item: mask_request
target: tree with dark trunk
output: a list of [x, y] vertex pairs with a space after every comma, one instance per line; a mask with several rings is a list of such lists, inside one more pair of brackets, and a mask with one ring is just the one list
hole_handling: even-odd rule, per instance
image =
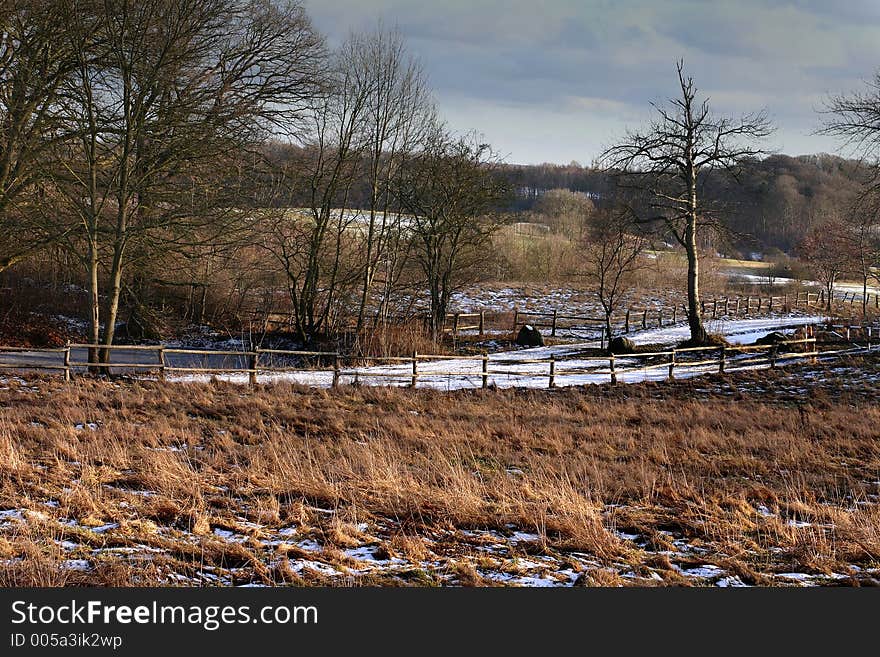
[[840, 138], [845, 147], [859, 156], [868, 174], [856, 203], [851, 224], [851, 236], [857, 259], [855, 270], [861, 278], [863, 292], [862, 305], [863, 315], [867, 313], [867, 295], [868, 280], [873, 277], [880, 282], [880, 71], [861, 91], [833, 96], [828, 101], [824, 110], [825, 120], [819, 133]]
[[825, 292], [826, 308], [830, 313], [833, 309], [833, 301], [836, 284], [843, 275], [857, 268], [858, 256], [855, 250], [851, 226], [836, 216], [830, 216], [810, 230], [798, 246], [799, 255], [805, 260], [813, 275], [823, 285]]
[[[222, 235], [226, 222], [240, 218], [228, 193], [235, 190], [224, 182], [235, 161], [261, 143], [267, 132], [296, 131], [304, 104], [314, 98], [323, 46], [299, 3], [273, 3], [256, 0], [103, 0], [78, 1], [64, 35], [67, 45], [76, 55], [76, 69], [63, 90], [66, 124], [73, 138], [65, 142], [64, 168], [57, 172], [56, 183], [63, 193], [77, 233], [70, 239], [72, 251], [82, 255], [89, 275], [92, 344], [113, 345], [125, 273], [132, 251], [147, 255], [153, 249], [167, 250], [199, 228]], [[90, 362], [108, 362], [109, 349], [90, 353]], [[100, 288], [105, 271], [107, 284], [103, 295]]]
[[63, 39], [72, 6], [63, 0], [5, 0], [0, 8], [0, 147], [0, 273], [42, 247], [57, 241], [64, 230], [45, 209], [50, 205], [46, 197], [52, 191], [46, 188], [44, 170], [50, 166], [54, 147], [67, 136], [59, 114], [60, 89], [75, 67], [75, 58]]
[[414, 257], [421, 268], [430, 297], [430, 328], [433, 340], [437, 341], [441, 334], [452, 293], [473, 276], [475, 267], [485, 260], [485, 251], [490, 245], [491, 236], [500, 226], [498, 208], [507, 198], [506, 188], [493, 170], [497, 161], [488, 144], [479, 143], [472, 137], [454, 138], [441, 125], [432, 131], [421, 151], [414, 155], [401, 174], [397, 194], [401, 206], [413, 216], [408, 217], [406, 229], [412, 240]]
[[658, 117], [645, 130], [629, 132], [622, 142], [606, 150], [600, 158], [606, 168], [618, 175], [622, 185], [638, 187], [647, 198], [647, 213], [640, 216], [640, 223], [658, 225], [677, 240], [685, 250], [688, 264], [687, 273], [688, 318], [692, 343], [697, 346], [707, 343], [708, 337], [702, 321], [700, 302], [698, 235], [702, 227], [719, 225], [700, 196], [701, 178], [714, 169], [724, 169], [734, 173], [743, 160], [759, 156], [765, 153], [753, 145], [755, 141], [770, 135], [772, 128], [764, 112], [749, 114], [736, 119], [714, 116], [710, 110], [708, 100], [698, 101], [694, 80], [683, 73], [683, 62], [678, 62], [677, 69], [680, 95], [669, 100], [667, 106], [654, 105]]
[[592, 213], [583, 240], [583, 266], [579, 273], [587, 277], [603, 310], [605, 322], [604, 332], [609, 342], [613, 336], [612, 318], [624, 298], [635, 286], [634, 274], [639, 270], [643, 263], [642, 257], [647, 246], [647, 240], [632, 214], [625, 209], [611, 208]]

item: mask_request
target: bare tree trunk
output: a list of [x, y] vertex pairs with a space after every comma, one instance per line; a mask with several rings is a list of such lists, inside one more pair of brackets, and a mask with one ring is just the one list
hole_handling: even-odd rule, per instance
[[[115, 337], [115, 328], [118, 314], [122, 283], [122, 264], [124, 245], [119, 243], [114, 250], [114, 255], [111, 268], [110, 279], [110, 288], [108, 296], [108, 305], [102, 345], [106, 347], [112, 345]], [[101, 362], [110, 362], [110, 349], [103, 348], [100, 354]], [[109, 367], [105, 371], [109, 374]]]
[[375, 234], [375, 220], [376, 216], [375, 209], [375, 185], [371, 197], [371, 208], [366, 243], [366, 253], [360, 300], [355, 334], [359, 337], [363, 329], [366, 309], [368, 301], [369, 291], [372, 285], [373, 274], [374, 274], [372, 265]]
[[[699, 345], [706, 343], [708, 336], [703, 326], [700, 306], [699, 277], [699, 262], [696, 237], [697, 219], [697, 187], [696, 172], [691, 158], [689, 169], [689, 209], [685, 231], [685, 248], [688, 262], [687, 281], [688, 305], [688, 319], [692, 344]], [[689, 153], [690, 158], [694, 156]]]
[[[99, 344], [100, 338], [100, 309], [99, 286], [99, 258], [97, 249], [97, 245], [94, 238], [90, 238], [88, 252], [90, 315], [90, 326], [89, 343], [93, 345]], [[88, 360], [91, 363], [99, 362], [97, 347], [89, 349]]]
[[699, 302], [699, 263], [697, 255], [697, 249], [695, 231], [693, 227], [693, 220], [689, 220], [686, 232], [686, 248], [688, 265], [687, 278], [688, 308], [688, 320], [691, 337], [691, 341], [695, 344], [704, 344], [708, 337], [702, 322], [701, 308]]

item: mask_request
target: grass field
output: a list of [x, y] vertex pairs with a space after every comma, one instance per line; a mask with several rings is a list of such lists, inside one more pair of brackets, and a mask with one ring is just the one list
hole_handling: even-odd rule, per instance
[[880, 412], [876, 362], [817, 365], [669, 383], [545, 391], [467, 391], [455, 393], [347, 387], [325, 392], [292, 386], [176, 385], [123, 381], [3, 380], [0, 390], [0, 585], [311, 585], [719, 585], [876, 584], [880, 578]]

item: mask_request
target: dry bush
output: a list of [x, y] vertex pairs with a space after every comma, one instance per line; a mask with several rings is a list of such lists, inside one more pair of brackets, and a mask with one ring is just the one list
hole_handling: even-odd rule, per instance
[[444, 345], [435, 343], [431, 338], [430, 332], [421, 318], [414, 318], [405, 322], [398, 322], [392, 321], [379, 323], [376, 327], [366, 330], [358, 340], [359, 352], [365, 356], [381, 357], [396, 356], [403, 354], [410, 354], [414, 351], [421, 353], [431, 354], [446, 353]]

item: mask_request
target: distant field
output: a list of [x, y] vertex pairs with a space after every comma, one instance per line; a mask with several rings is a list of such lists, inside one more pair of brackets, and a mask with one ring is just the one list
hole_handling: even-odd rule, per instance
[[814, 365], [669, 383], [545, 390], [440, 392], [346, 387], [331, 392], [286, 385], [246, 388], [224, 384], [163, 387], [155, 383], [80, 381], [68, 386], [54, 379], [0, 383], [0, 585], [231, 585], [235, 584], [430, 585], [779, 585], [880, 583], [880, 412], [877, 362], [843, 361], [832, 366]]
[[762, 273], [773, 266], [774, 263], [757, 261], [721, 258], [710, 261], [714, 264], [717, 264], [720, 268], [741, 270], [742, 273]]

